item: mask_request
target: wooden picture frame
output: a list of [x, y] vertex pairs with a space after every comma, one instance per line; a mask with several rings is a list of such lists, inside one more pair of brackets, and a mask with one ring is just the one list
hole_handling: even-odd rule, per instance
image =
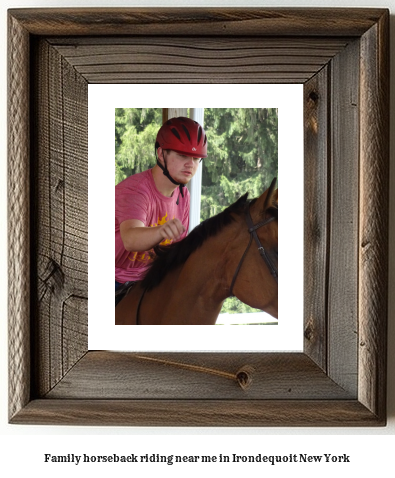
[[[386, 359], [389, 132], [389, 12], [385, 9], [120, 9], [12, 9], [9, 15], [9, 421], [18, 424], [176, 426], [383, 426], [386, 422]], [[127, 353], [87, 350], [87, 84], [100, 83], [304, 83], [305, 174], [304, 349], [303, 353]]]

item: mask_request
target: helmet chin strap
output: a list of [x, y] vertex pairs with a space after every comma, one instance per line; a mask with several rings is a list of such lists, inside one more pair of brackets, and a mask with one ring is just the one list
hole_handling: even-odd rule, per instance
[[[174, 185], [179, 186], [180, 192], [182, 197], [184, 197], [183, 190], [183, 189], [185, 186], [185, 184], [180, 183], [173, 179], [170, 174], [168, 170], [166, 160], [164, 155], [163, 153], [163, 158], [165, 166], [162, 165], [157, 156], [157, 165], [162, 169], [163, 173]], [[179, 203], [179, 197], [176, 204], [178, 205]]]

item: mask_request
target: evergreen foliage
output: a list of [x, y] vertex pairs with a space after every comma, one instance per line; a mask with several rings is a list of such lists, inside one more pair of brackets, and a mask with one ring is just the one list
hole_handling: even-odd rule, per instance
[[270, 184], [273, 177], [278, 177], [278, 120], [277, 109], [264, 109], [253, 108], [249, 109], [205, 109], [204, 125], [208, 139], [208, 158], [203, 160], [202, 198], [201, 207], [201, 221], [220, 212], [244, 193], [248, 191], [251, 198], [259, 196]]
[[145, 108], [141, 109], [133, 108], [116, 108], [115, 113], [115, 184], [117, 184], [131, 175], [148, 169], [154, 166], [156, 162], [155, 155], [155, 142], [157, 133], [162, 123], [162, 109]]

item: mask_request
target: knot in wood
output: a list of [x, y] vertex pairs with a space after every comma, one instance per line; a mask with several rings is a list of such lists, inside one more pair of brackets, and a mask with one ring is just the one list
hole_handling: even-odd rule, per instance
[[64, 273], [60, 264], [59, 264], [53, 259], [49, 259], [48, 263], [46, 267], [45, 276], [43, 279], [44, 286], [52, 292], [50, 293], [56, 293], [63, 289], [64, 285], [65, 279]]
[[319, 98], [319, 96], [316, 91], [311, 91], [309, 95], [309, 100], [313, 102], [313, 103], [317, 103]]
[[245, 390], [251, 386], [253, 379], [253, 373], [255, 370], [252, 366], [248, 365], [246, 365], [241, 368], [236, 374], [236, 378], [238, 383], [243, 390]]
[[305, 329], [304, 334], [305, 339], [311, 341], [314, 335], [314, 332], [312, 323], [308, 323]]

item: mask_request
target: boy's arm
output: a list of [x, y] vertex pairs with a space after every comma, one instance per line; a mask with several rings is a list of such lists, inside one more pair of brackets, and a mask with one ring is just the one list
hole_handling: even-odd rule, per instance
[[127, 251], [140, 252], [149, 250], [160, 243], [165, 239], [174, 241], [178, 240], [185, 230], [185, 228], [179, 219], [175, 218], [161, 225], [153, 227], [146, 227], [142, 221], [134, 219], [123, 221], [120, 225], [120, 233], [124, 246]]

